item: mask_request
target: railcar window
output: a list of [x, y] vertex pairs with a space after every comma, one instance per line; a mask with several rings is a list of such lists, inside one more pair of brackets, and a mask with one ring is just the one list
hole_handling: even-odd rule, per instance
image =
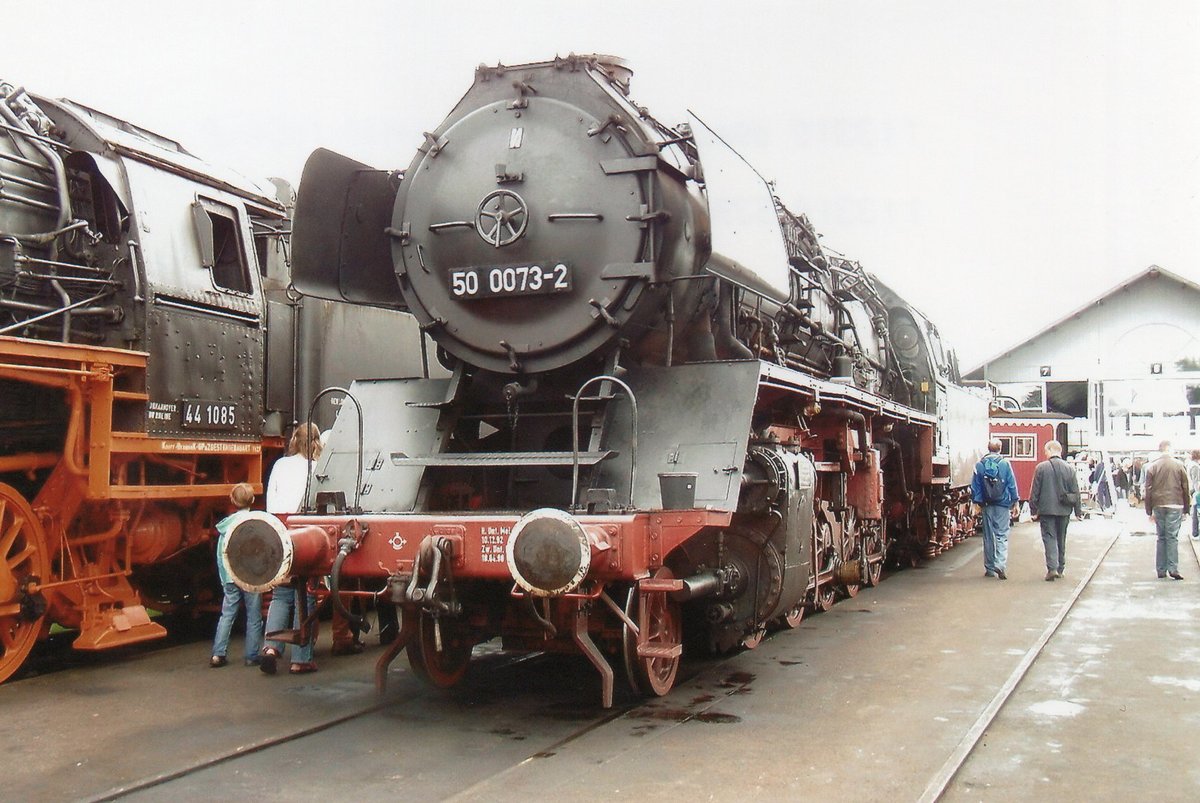
[[1034, 436], [1014, 436], [1012, 444], [1012, 456], [1016, 458], [1031, 458], [1035, 456], [1036, 446]]
[[1004, 457], [1012, 457], [1013, 453], [1013, 440], [1011, 436], [997, 436], [997, 440], [1000, 442], [1001, 446], [1000, 454]]
[[213, 282], [216, 287], [234, 292], [248, 294], [252, 289], [248, 267], [238, 225], [236, 211], [231, 207], [203, 199], [192, 205], [200, 247], [202, 264], [210, 270]]

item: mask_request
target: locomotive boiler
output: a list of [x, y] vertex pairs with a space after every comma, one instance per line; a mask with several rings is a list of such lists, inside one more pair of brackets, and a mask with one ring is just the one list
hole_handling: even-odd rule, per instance
[[[295, 283], [308, 295], [410, 312], [432, 340], [449, 377], [356, 380], [310, 477], [305, 512], [282, 523], [264, 513], [236, 528], [223, 556], [243, 587], [259, 590], [332, 572], [334, 584], [371, 579], [403, 612], [401, 637], [377, 664], [377, 683], [402, 648], [416, 672], [441, 687], [459, 682], [475, 645], [498, 636], [508, 648], [579, 652], [598, 669], [605, 706], [612, 702], [615, 658], [637, 691], [662, 695], [672, 687], [685, 643], [717, 651], [756, 645], [771, 626], [796, 627], [803, 615], [879, 581], [885, 558], [908, 561], [935, 554], [975, 529], [966, 487], [974, 458], [987, 437], [987, 402], [963, 389], [934, 325], [856, 263], [822, 249], [810, 221], [781, 204], [761, 177], [698, 117], [670, 128], [629, 98], [631, 70], [611, 56], [573, 56], [518, 66], [480, 66], [468, 92], [401, 171], [380, 171], [322, 149], [305, 165], [295, 223]], [[381, 331], [373, 348], [404, 348], [400, 339]]]
[[0, 682], [14, 674], [53, 623], [76, 631], [75, 648], [97, 650], [153, 639], [167, 632], [148, 610], [190, 604], [217, 590], [210, 540], [212, 517], [225, 511], [232, 485], [248, 481], [261, 491], [264, 463], [281, 450], [286, 427], [298, 417], [293, 401], [355, 376], [413, 370], [416, 352], [364, 352], [357, 347], [368, 330], [416, 331], [409, 316], [366, 307], [299, 298], [291, 287], [287, 251], [293, 193], [286, 185], [255, 182], [197, 158], [176, 141], [74, 102], [34, 96], [14, 84], [0, 82]]

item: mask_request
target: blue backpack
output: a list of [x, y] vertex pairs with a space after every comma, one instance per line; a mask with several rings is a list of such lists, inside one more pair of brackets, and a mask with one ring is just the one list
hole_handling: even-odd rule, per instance
[[982, 462], [982, 474], [983, 496], [984, 503], [988, 505], [1002, 504], [1006, 496], [1006, 489], [1004, 480], [1000, 476], [999, 468], [1001, 464], [999, 460], [990, 460], [985, 458]]

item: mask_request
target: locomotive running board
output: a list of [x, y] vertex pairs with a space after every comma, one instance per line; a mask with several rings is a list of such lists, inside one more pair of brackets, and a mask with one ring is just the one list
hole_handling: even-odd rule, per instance
[[[495, 452], [493, 453], [444, 453], [419, 457], [410, 457], [402, 453], [393, 453], [390, 458], [394, 466], [460, 467], [561, 466], [570, 467], [572, 463], [572, 452]], [[590, 466], [616, 456], [618, 452], [610, 451], [586, 452], [578, 454], [578, 463], [582, 466]]]

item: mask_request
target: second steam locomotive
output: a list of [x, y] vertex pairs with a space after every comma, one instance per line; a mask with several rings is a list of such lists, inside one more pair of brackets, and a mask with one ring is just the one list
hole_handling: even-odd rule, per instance
[[[475, 645], [499, 635], [507, 648], [580, 652], [598, 669], [605, 706], [611, 704], [616, 661], [641, 693], [664, 695], [673, 685], [685, 643], [719, 651], [756, 644], [771, 626], [795, 627], [804, 614], [878, 582], [886, 558], [908, 561], [935, 554], [975, 530], [967, 487], [972, 464], [987, 436], [987, 401], [962, 388], [934, 325], [856, 263], [823, 250], [809, 221], [781, 204], [760, 176], [699, 119], [669, 128], [629, 98], [630, 70], [610, 56], [574, 56], [518, 66], [479, 67], [473, 85], [402, 172], [379, 171], [327, 151], [316, 152], [304, 170], [295, 222], [295, 283], [307, 294], [410, 312], [433, 341], [449, 377], [357, 380], [310, 477], [305, 512], [282, 522], [263, 514], [238, 526], [223, 555], [241, 584], [256, 590], [331, 572], [335, 584], [372, 579], [403, 612], [401, 637], [379, 661], [377, 680], [403, 647], [415, 671], [441, 687], [461, 679]], [[409, 347], [381, 330], [374, 348]]]
[[146, 641], [167, 634], [151, 613], [191, 605], [217, 588], [210, 539], [212, 521], [227, 508], [230, 488], [243, 481], [260, 488], [268, 459], [281, 451], [287, 425], [297, 417], [294, 399], [311, 397], [322, 386], [376, 371], [403, 372], [412, 353], [358, 350], [363, 332], [383, 326], [416, 332], [411, 317], [368, 307], [300, 298], [291, 290], [287, 252], [291, 188], [259, 183], [196, 157], [176, 141], [75, 102], [32, 95], [17, 85], [0, 81], [0, 683], [17, 672], [54, 625], [74, 632], [75, 649], [100, 650]]

